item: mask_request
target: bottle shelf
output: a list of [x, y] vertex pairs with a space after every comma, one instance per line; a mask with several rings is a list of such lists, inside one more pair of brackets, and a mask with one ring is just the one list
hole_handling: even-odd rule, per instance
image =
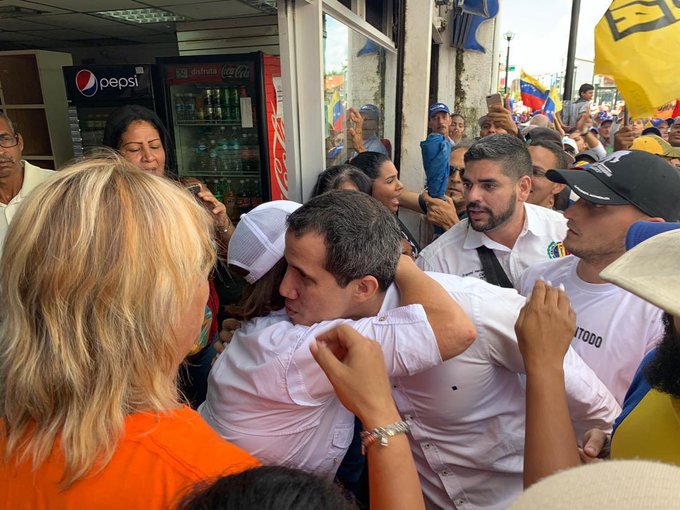
[[177, 126], [182, 127], [189, 127], [224, 126], [232, 126], [239, 127], [241, 126], [240, 121], [228, 121], [218, 120], [210, 121], [202, 120], [204, 121], [197, 120], [195, 121], [177, 121]]
[[227, 179], [250, 178], [259, 178], [261, 174], [259, 170], [247, 171], [241, 171], [237, 173], [222, 172], [200, 171], [194, 171], [191, 170], [187, 171], [182, 171], [181, 176], [201, 177], [210, 178]]

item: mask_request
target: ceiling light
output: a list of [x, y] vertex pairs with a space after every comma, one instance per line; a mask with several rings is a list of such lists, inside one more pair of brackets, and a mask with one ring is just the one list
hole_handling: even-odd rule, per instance
[[184, 16], [178, 15], [171, 12], [155, 8], [141, 8], [139, 9], [115, 10], [98, 12], [92, 13], [98, 16], [106, 18], [140, 24], [161, 23], [180, 21], [185, 21], [191, 19]]

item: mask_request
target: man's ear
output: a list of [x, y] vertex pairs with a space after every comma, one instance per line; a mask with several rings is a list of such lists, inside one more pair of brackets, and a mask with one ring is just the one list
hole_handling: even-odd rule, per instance
[[553, 196], [562, 192], [566, 186], [566, 184], [560, 183], [554, 183], [553, 186], [552, 191]]
[[517, 182], [517, 194], [519, 201], [524, 202], [528, 199], [529, 194], [531, 190], [532, 184], [531, 177], [526, 175], [522, 175]]
[[355, 286], [354, 291], [354, 297], [360, 302], [365, 302], [369, 300], [378, 292], [379, 284], [377, 280], [374, 276], [367, 275], [353, 281], [353, 285]]

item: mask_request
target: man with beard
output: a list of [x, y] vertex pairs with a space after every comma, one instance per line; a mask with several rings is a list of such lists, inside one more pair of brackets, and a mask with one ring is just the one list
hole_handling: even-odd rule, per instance
[[566, 231], [566, 221], [561, 214], [542, 207], [526, 203], [531, 190], [532, 161], [525, 144], [517, 137], [502, 134], [486, 137], [475, 142], [465, 155], [464, 192], [468, 217], [446, 232], [422, 252], [417, 260], [418, 265], [425, 270], [479, 278], [498, 285], [512, 287], [527, 267], [538, 262], [566, 255], [561, 243]]
[[4, 240], [8, 227], [18, 208], [20, 202], [40, 183], [51, 175], [54, 171], [39, 168], [21, 159], [24, 143], [22, 135], [16, 132], [12, 122], [5, 114], [0, 112], [0, 254], [4, 244]]
[[601, 278], [664, 310], [664, 333], [659, 345], [645, 356], [626, 395], [623, 411], [617, 420], [612, 438], [596, 428], [586, 433], [580, 461], [574, 433], [569, 422], [564, 380], [560, 369], [563, 355], [567, 351], [577, 319], [564, 293], [547, 287], [538, 280], [529, 303], [521, 313], [516, 326], [517, 335], [527, 371], [527, 416], [525, 454], [525, 487], [556, 472], [596, 458], [641, 459], [680, 464], [680, 448], [677, 441], [680, 425], [678, 418], [678, 400], [680, 392], [680, 264], [677, 255], [680, 250], [680, 224], [668, 224], [653, 222], [637, 222], [629, 230], [625, 245], [633, 248], [599, 273]]
[[659, 156], [639, 151], [619, 151], [600, 161], [578, 170], [549, 170], [545, 176], [551, 181], [566, 184], [581, 198], [564, 212], [568, 229], [563, 245], [572, 255], [559, 260], [545, 262], [529, 268], [519, 282], [520, 293], [527, 296], [537, 279], [541, 279], [563, 285], [577, 315], [577, 326], [572, 345], [577, 352], [605, 384], [621, 404], [637, 367], [644, 356], [655, 344], [662, 335], [661, 310], [647, 302], [607, 282], [600, 277], [600, 272], [624, 253], [624, 240], [628, 229], [636, 220], [675, 221], [680, 217], [680, 173]]

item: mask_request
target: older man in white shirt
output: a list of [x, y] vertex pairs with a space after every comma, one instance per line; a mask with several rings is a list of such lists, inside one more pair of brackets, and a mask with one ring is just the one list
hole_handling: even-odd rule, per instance
[[0, 112], [0, 255], [2, 252], [2, 248], [8, 227], [17, 210], [20, 203], [35, 187], [55, 172], [37, 167], [21, 159], [24, 146], [23, 136], [16, 132], [10, 119], [4, 114]]

